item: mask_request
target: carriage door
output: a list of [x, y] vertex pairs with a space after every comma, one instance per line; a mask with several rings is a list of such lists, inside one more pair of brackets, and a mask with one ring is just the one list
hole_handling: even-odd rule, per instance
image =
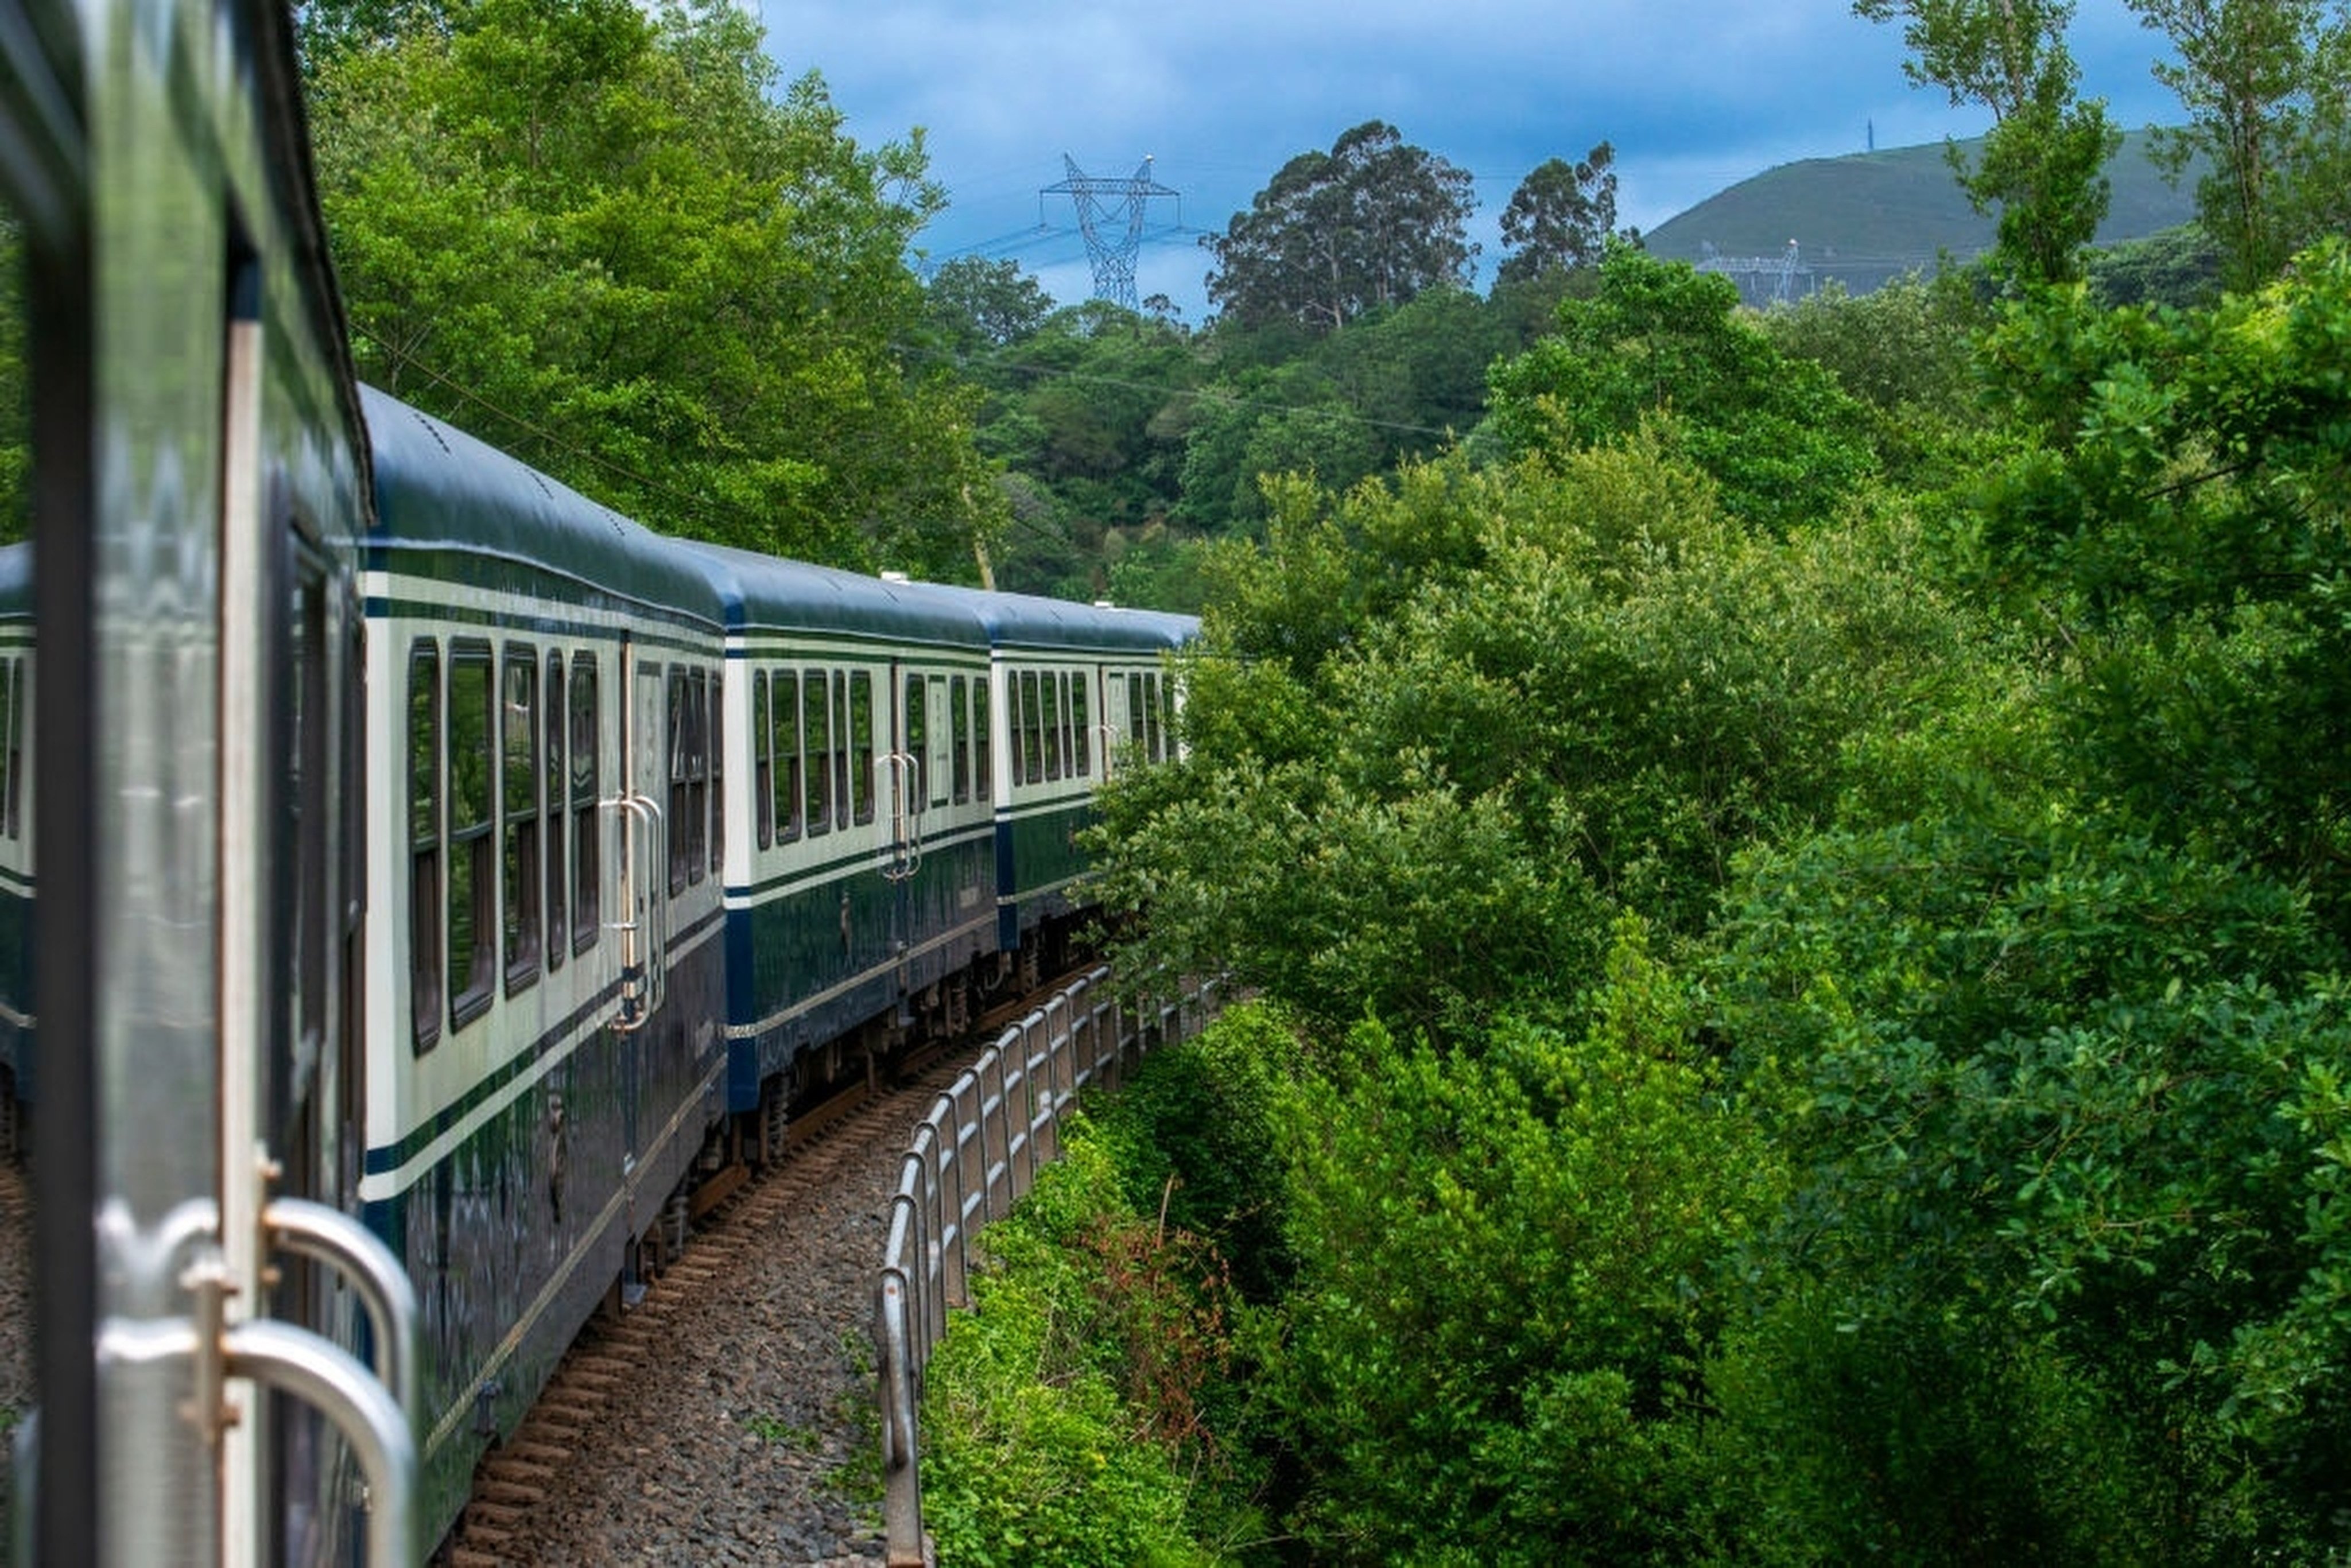
[[[618, 1027], [626, 1033], [642, 1030], [659, 1009], [665, 978], [670, 916], [669, 892], [670, 832], [675, 828], [664, 812], [670, 779], [671, 729], [683, 716], [668, 714], [662, 665], [641, 658], [633, 644], [623, 645], [627, 709], [623, 718], [624, 775], [617, 804], [622, 820], [622, 935], [624, 997]], [[642, 1050], [623, 1051], [622, 1089], [624, 1146], [632, 1161], [640, 1147], [638, 1118], [644, 1067]]]
[[[360, 648], [364, 626], [349, 581], [317, 548], [289, 530], [283, 574], [287, 601], [274, 751], [282, 768], [272, 845], [281, 936], [266, 959], [277, 972], [262, 993], [280, 999], [266, 1064], [263, 1117], [276, 1169], [275, 1198], [313, 1203], [355, 1217], [359, 1159], [364, 1138], [360, 971], [364, 906], [365, 798]], [[298, 1400], [280, 1393], [270, 1397], [257, 1461], [264, 1563], [298, 1563], [348, 1560], [363, 1528], [360, 1477], [329, 1423]], [[362, 1316], [350, 1282], [319, 1258], [291, 1247], [277, 1262], [267, 1315], [344, 1345], [363, 1345]]]

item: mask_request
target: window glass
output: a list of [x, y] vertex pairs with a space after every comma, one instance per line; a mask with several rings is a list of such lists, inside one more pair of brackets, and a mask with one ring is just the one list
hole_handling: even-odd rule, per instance
[[1045, 758], [1044, 776], [1047, 780], [1059, 780], [1063, 769], [1066, 674], [1045, 671], [1040, 681]]
[[949, 709], [952, 736], [952, 800], [957, 803], [967, 801], [971, 795], [971, 730], [966, 677], [958, 675], [951, 679], [949, 688]]
[[992, 799], [993, 783], [992, 773], [993, 737], [990, 724], [990, 687], [984, 679], [973, 682], [973, 733], [975, 744], [974, 779], [977, 797], [983, 801]]
[[722, 871], [725, 845], [724, 773], [724, 709], [722, 676], [713, 672], [706, 676], [706, 728], [705, 747], [708, 771], [706, 817], [709, 826], [707, 869], [714, 876]]
[[773, 815], [778, 842], [796, 840], [800, 836], [803, 797], [801, 748], [799, 737], [800, 704], [799, 676], [790, 671], [775, 674], [771, 693], [770, 727], [770, 748], [775, 760]]
[[949, 798], [951, 766], [950, 737], [954, 727], [950, 715], [946, 679], [934, 675], [927, 680], [926, 706], [941, 722], [929, 726], [929, 745], [918, 754], [923, 759], [924, 787], [930, 805], [946, 805]]
[[1072, 677], [1071, 695], [1071, 711], [1073, 763], [1071, 772], [1080, 777], [1090, 776], [1091, 770], [1090, 705], [1088, 689], [1091, 676], [1085, 672], [1080, 672]]
[[830, 686], [826, 672], [811, 668], [803, 674], [802, 728], [806, 759], [804, 793], [806, 831], [812, 836], [828, 831], [831, 824], [831, 779], [834, 772], [830, 761], [831, 724]]
[[537, 650], [527, 645], [508, 645], [502, 667], [503, 694], [500, 713], [503, 920], [502, 934], [508, 991], [528, 984], [537, 976], [540, 949], [539, 779], [540, 768]]
[[1036, 671], [1023, 671], [1019, 675], [1021, 749], [1021, 776], [1024, 782], [1032, 784], [1041, 781], [1045, 775], [1043, 757], [1043, 736], [1039, 695], [1039, 678]]
[[915, 760], [916, 778], [912, 781], [907, 804], [912, 805], [924, 798], [922, 777], [928, 772], [927, 741], [928, 727], [925, 680], [917, 674], [906, 677], [904, 688], [905, 753]]
[[569, 771], [574, 868], [572, 908], [572, 942], [574, 953], [585, 950], [597, 943], [601, 921], [601, 882], [602, 838], [599, 826], [602, 729], [597, 659], [583, 652], [573, 657], [568, 696], [570, 718]]
[[448, 983], [452, 1028], [462, 1027], [486, 1009], [492, 991], [497, 848], [495, 828], [495, 716], [491, 652], [487, 643], [453, 643], [449, 658], [446, 767]]
[[849, 704], [847, 766], [853, 820], [862, 824], [873, 819], [873, 704], [871, 674], [862, 670], [852, 673], [849, 678]]
[[763, 851], [774, 842], [775, 815], [773, 791], [774, 774], [768, 672], [763, 670], [753, 673], [752, 683], [750, 726], [754, 768], [752, 789], [756, 846]]
[[1142, 675], [1131, 672], [1126, 677], [1127, 699], [1128, 737], [1131, 743], [1140, 747], [1144, 738], [1144, 710]]
[[413, 645], [410, 662], [408, 704], [408, 812], [411, 856], [411, 998], [413, 1049], [426, 1051], [440, 1039], [444, 1007], [442, 946], [442, 893], [439, 789], [442, 770], [440, 753], [440, 664], [437, 645], [427, 639]]
[[546, 869], [545, 961], [549, 971], [561, 967], [567, 948], [567, 882], [570, 866], [566, 852], [567, 791], [566, 732], [569, 717], [565, 696], [565, 657], [559, 650], [548, 653], [544, 690], [541, 695], [546, 753], [542, 764], [546, 841], [541, 856]]
[[1155, 674], [1146, 674], [1144, 678], [1144, 750], [1150, 760], [1161, 760], [1163, 743], [1159, 701], [1159, 677]]
[[683, 668], [671, 669], [666, 685], [666, 731], [669, 782], [666, 810], [669, 890], [673, 895], [682, 893], [686, 883], [686, 869], [693, 853], [688, 821], [689, 781], [686, 673]]

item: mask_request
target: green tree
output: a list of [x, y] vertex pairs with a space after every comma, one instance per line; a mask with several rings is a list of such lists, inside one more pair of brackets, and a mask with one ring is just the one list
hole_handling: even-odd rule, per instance
[[440, 8], [365, 9], [367, 23], [318, 39], [308, 58], [320, 192], [363, 373], [624, 511], [661, 527], [786, 554], [955, 575], [1002, 517], [995, 489], [969, 442], [974, 401], [939, 371], [908, 370], [894, 345], [915, 337], [924, 297], [902, 259], [907, 241], [942, 199], [925, 179], [919, 141], [863, 152], [847, 138], [820, 80], [805, 77], [779, 92], [755, 22], [723, 3], [646, 12], [622, 0], [466, 0]]
[[1901, 18], [1911, 56], [1904, 68], [1914, 83], [1945, 89], [1954, 105], [1981, 104], [1995, 117], [1979, 162], [1970, 169], [1956, 142], [1948, 151], [1959, 183], [1980, 213], [1999, 210], [1995, 256], [2000, 266], [2023, 284], [2065, 281], [2079, 276], [2080, 255], [2106, 213], [2112, 190], [2103, 170], [2121, 140], [2105, 117], [2102, 101], [2077, 99], [2078, 71], [2063, 39], [2074, 12], [2073, 0], [1855, 0], [1854, 14], [1875, 23]]
[[2155, 65], [2156, 78], [2177, 91], [2190, 120], [2185, 129], [2161, 131], [2155, 153], [2175, 176], [2200, 159], [2207, 168], [2196, 189], [2199, 221], [2223, 255], [2226, 286], [2249, 290], [2273, 277], [2289, 255], [2325, 233], [2338, 232], [2346, 211], [2343, 183], [2351, 153], [2351, 26], [2335, 0], [2129, 0], [2144, 25], [2163, 34], [2174, 55]]
[[1423, 149], [1405, 143], [1395, 127], [1373, 120], [1342, 133], [1329, 152], [1309, 152], [1290, 160], [1221, 234], [1204, 236], [1202, 243], [1217, 258], [1207, 280], [1208, 298], [1245, 326], [1290, 320], [1316, 332], [1336, 332], [1372, 308], [1405, 302], [1424, 289], [1445, 284], [1467, 286], [1475, 248], [1465, 235], [1474, 201], [1470, 173]]
[[1498, 268], [1497, 284], [1519, 282], [1554, 269], [1574, 269], [1597, 266], [1615, 226], [1617, 181], [1612, 143], [1603, 140], [1574, 165], [1560, 158], [1550, 159], [1531, 171], [1514, 192], [1500, 219], [1500, 236], [1509, 252]]
[[956, 354], [965, 355], [1013, 344], [1037, 332], [1053, 310], [1053, 302], [1037, 280], [1012, 260], [989, 260], [969, 256], [953, 258], [940, 265], [925, 287], [929, 319]]
[[1619, 246], [1604, 261], [1597, 296], [1562, 301], [1554, 333], [1491, 371], [1490, 434], [1509, 454], [1560, 453], [1626, 439], [1646, 427], [1660, 431], [1717, 480], [1727, 510], [1777, 530], [1826, 518], [1873, 465], [1861, 411], [1821, 365], [1782, 355], [1740, 304], [1732, 280]]

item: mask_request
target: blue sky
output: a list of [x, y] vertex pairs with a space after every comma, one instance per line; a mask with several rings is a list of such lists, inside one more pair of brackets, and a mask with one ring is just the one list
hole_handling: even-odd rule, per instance
[[[1126, 177], [1149, 155], [1155, 177], [1182, 198], [1152, 202], [1135, 269], [1139, 294], [1166, 293], [1194, 323], [1207, 312], [1201, 232], [1218, 232], [1289, 158], [1375, 117], [1475, 175], [1479, 211], [1471, 228], [1489, 276], [1499, 214], [1521, 177], [1549, 156], [1576, 159], [1604, 137], [1617, 150], [1620, 222], [1649, 229], [1736, 181], [1797, 159], [1907, 145], [1980, 132], [1986, 120], [1904, 79], [1899, 27], [1859, 21], [1840, 0], [1750, 0], [1744, 5], [1685, 0], [1192, 0], [1150, 5], [1102, 0], [744, 0], [758, 9], [771, 53], [788, 76], [818, 70], [862, 144], [900, 139], [922, 126], [932, 166], [954, 204], [918, 241], [934, 261], [967, 254], [1016, 259], [1065, 302], [1090, 293], [1091, 276], [1069, 198], [1038, 195], [1062, 177], [1065, 152], [1090, 175]], [[2071, 40], [2085, 82], [2126, 130], [2179, 119], [2177, 102], [2148, 73], [2159, 44], [2119, 0], [2081, 0]]]

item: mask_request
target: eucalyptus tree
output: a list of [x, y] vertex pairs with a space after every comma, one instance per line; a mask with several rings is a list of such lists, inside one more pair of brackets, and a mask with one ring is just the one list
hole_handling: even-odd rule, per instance
[[1290, 160], [1221, 234], [1202, 237], [1217, 262], [1207, 279], [1207, 296], [1234, 320], [1248, 327], [1291, 321], [1317, 333], [1338, 331], [1371, 309], [1405, 303], [1430, 287], [1468, 284], [1476, 248], [1466, 235], [1474, 205], [1471, 174], [1446, 160], [1405, 141], [1395, 126], [1371, 120], [1341, 134], [1329, 152], [1307, 152]]
[[1553, 156], [1531, 171], [1514, 192], [1500, 219], [1500, 235], [1510, 252], [1499, 268], [1498, 282], [1511, 283], [1552, 270], [1596, 267], [1615, 227], [1617, 180], [1612, 142], [1603, 140], [1575, 164]]

